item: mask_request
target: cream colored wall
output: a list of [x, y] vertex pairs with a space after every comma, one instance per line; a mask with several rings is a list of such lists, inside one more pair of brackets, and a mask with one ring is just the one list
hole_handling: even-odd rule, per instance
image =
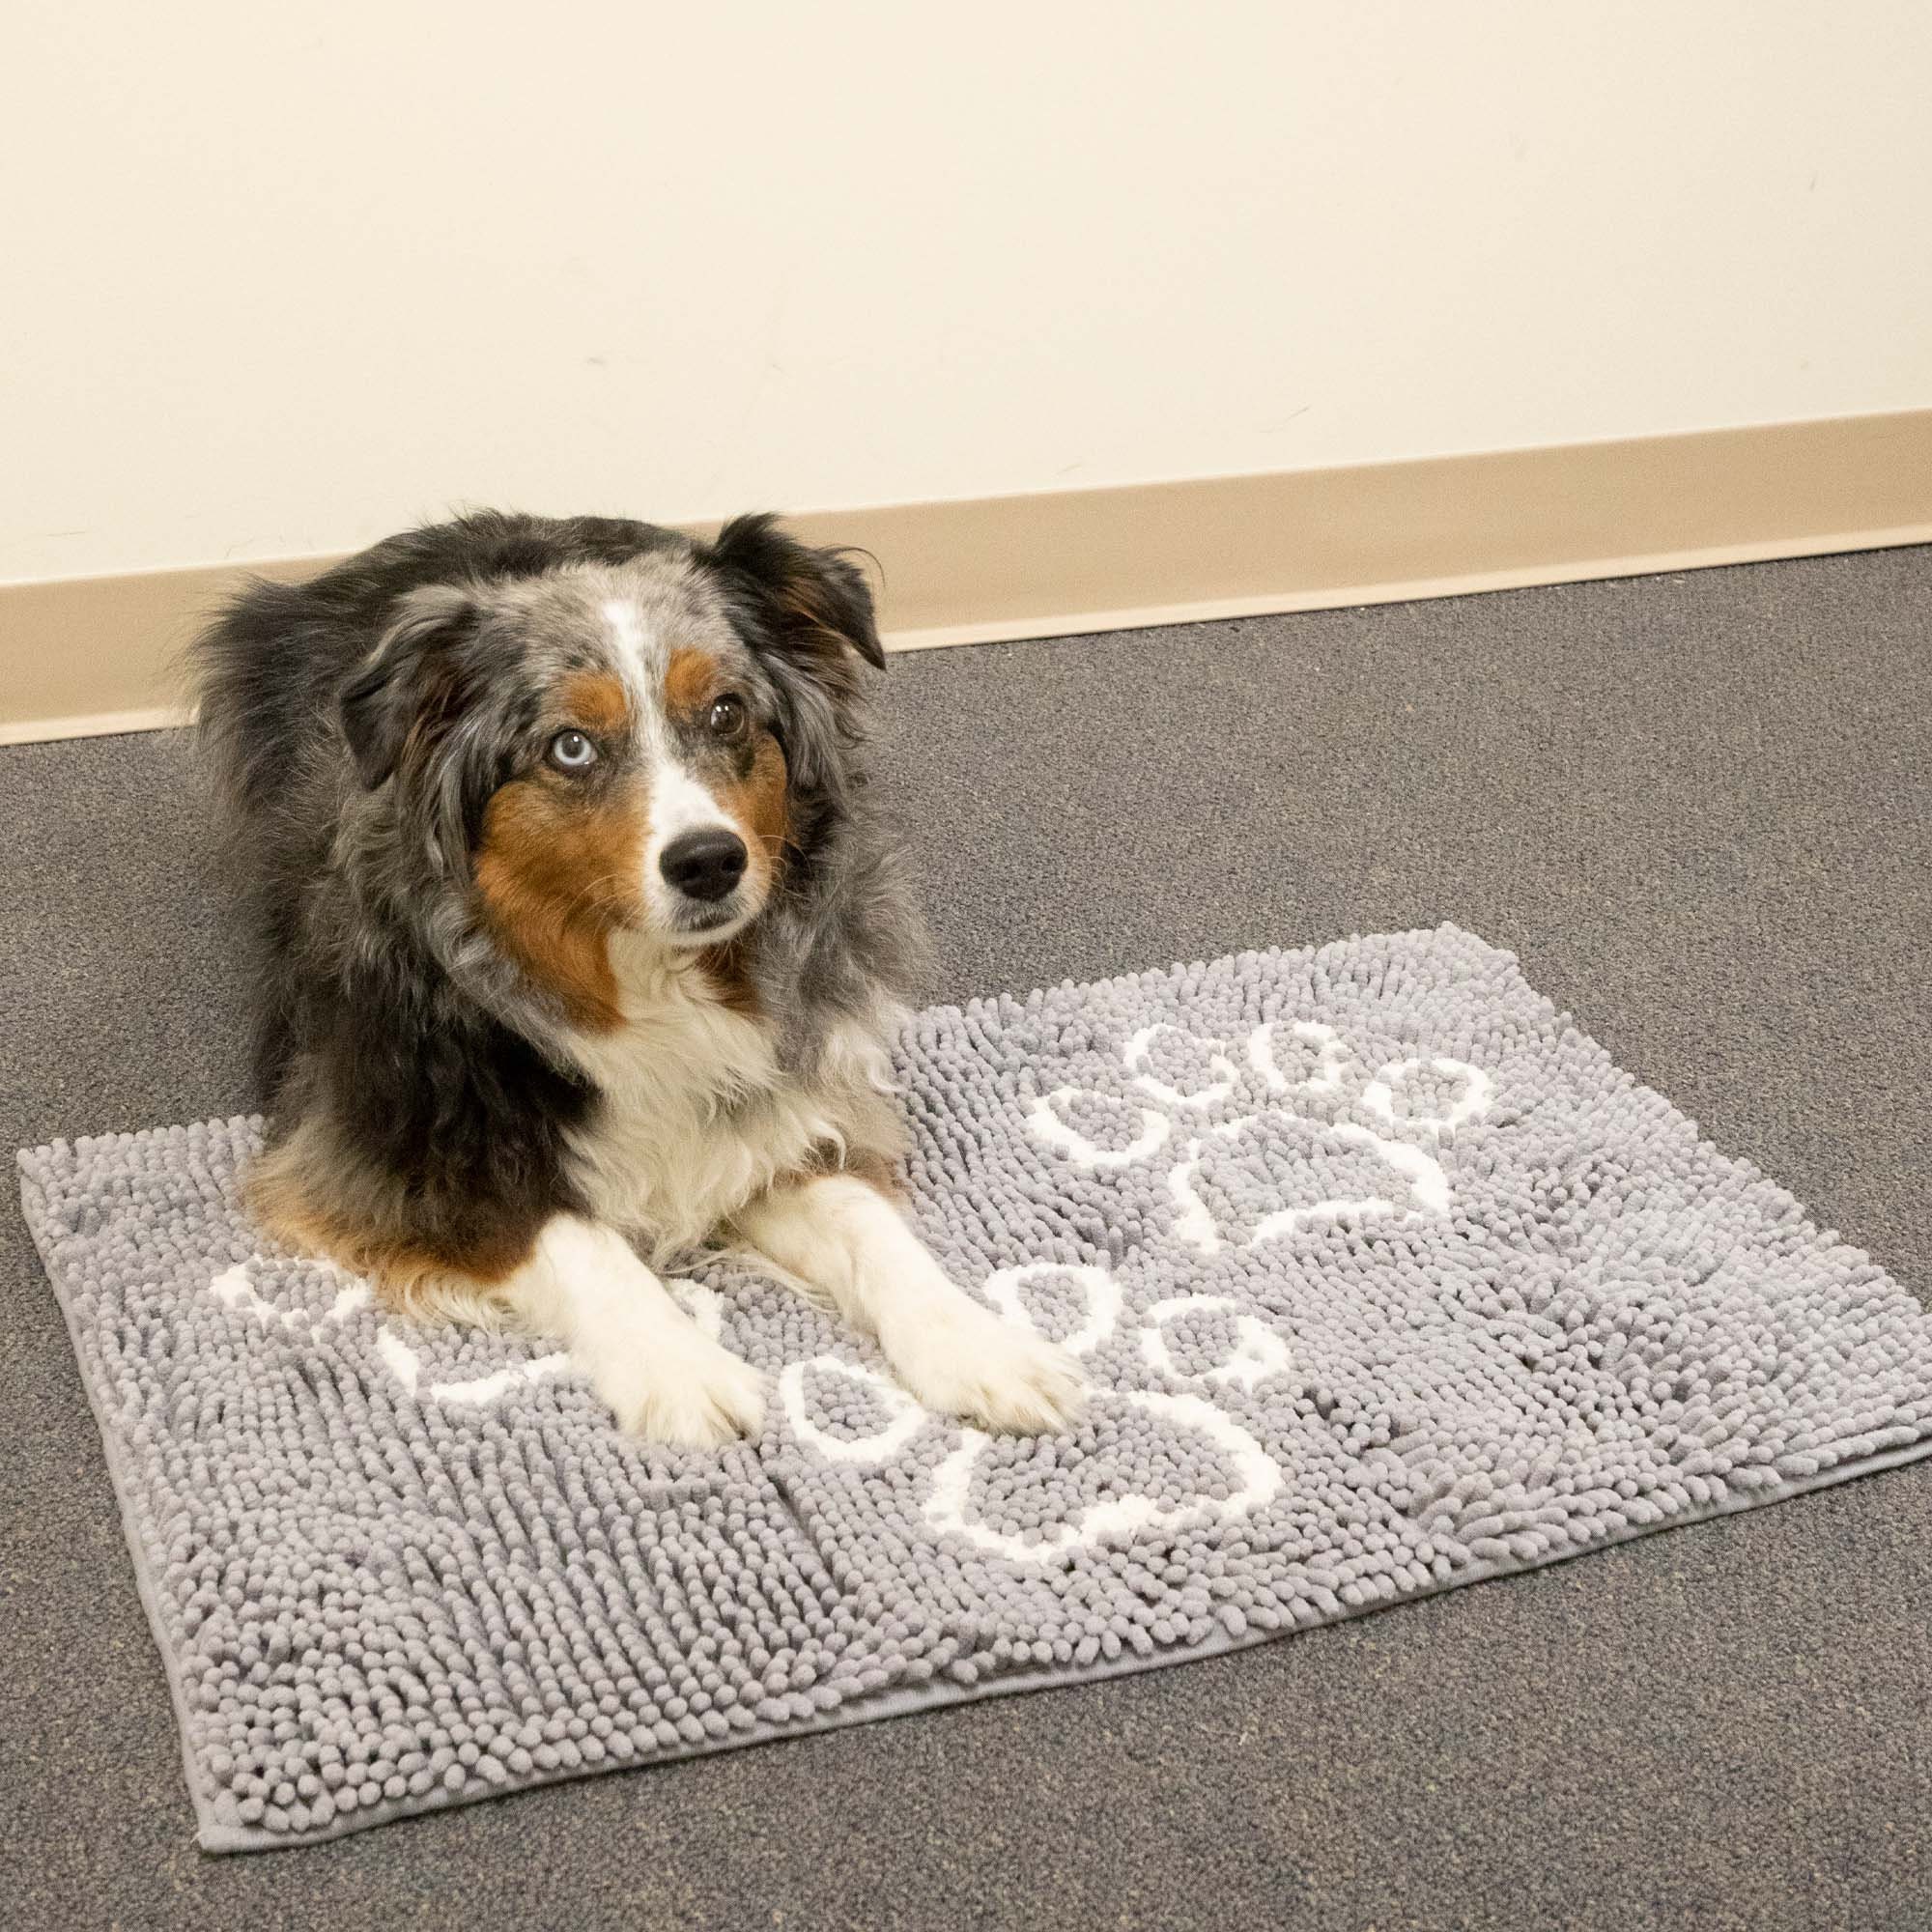
[[1625, 4], [908, 5], [410, 4], [15, 0], [0, 32], [0, 582], [340, 550], [464, 499], [691, 518], [752, 505], [831, 507], [1282, 469], [1932, 404], [1932, 12], [1920, 0]]

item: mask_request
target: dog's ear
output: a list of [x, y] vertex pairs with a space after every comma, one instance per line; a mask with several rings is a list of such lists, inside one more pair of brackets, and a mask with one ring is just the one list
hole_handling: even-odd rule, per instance
[[870, 589], [849, 552], [805, 546], [783, 530], [774, 516], [761, 514], [737, 517], [724, 526], [708, 553], [708, 560], [746, 603], [764, 635], [753, 640], [784, 654], [837, 688], [853, 683], [850, 661], [852, 654], [877, 668], [885, 666]]
[[478, 610], [469, 593], [454, 585], [433, 585], [416, 588], [395, 601], [391, 624], [341, 692], [338, 708], [342, 728], [363, 787], [373, 790], [390, 777], [401, 758], [411, 731], [439, 690], [446, 690], [453, 680], [435, 676], [436, 664], [473, 625]]

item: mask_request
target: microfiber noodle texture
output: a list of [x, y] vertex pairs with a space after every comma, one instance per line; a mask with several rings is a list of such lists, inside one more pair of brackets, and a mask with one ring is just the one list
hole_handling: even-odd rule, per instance
[[1628, 1074], [1524, 982], [1512, 956], [1448, 925], [926, 1010], [901, 1039], [913, 1214], [953, 1278], [1010, 1321], [1041, 1329], [1080, 1357], [1094, 1395], [1068, 1435], [996, 1439], [913, 1404], [864, 1338], [724, 1258], [678, 1286], [688, 1310], [765, 1374], [769, 1415], [760, 1440], [707, 1454], [629, 1441], [562, 1357], [516, 1340], [405, 1325], [350, 1275], [266, 1248], [237, 1209], [236, 1174], [260, 1143], [253, 1119], [61, 1143], [21, 1155], [26, 1212], [68, 1317], [179, 1714], [202, 1845], [217, 1851], [292, 1844], [497, 1792], [993, 1693], [1178, 1662], [1871, 1470], [1932, 1448], [1932, 1320], [1910, 1293]]

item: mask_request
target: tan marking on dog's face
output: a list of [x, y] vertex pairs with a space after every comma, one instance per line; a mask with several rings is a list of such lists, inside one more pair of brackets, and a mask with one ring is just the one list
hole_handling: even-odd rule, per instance
[[732, 687], [720, 664], [705, 651], [688, 646], [675, 650], [668, 660], [663, 687], [664, 708], [673, 723], [699, 732], [696, 775], [709, 787], [721, 810], [733, 822], [750, 850], [752, 874], [761, 899], [781, 866], [788, 826], [786, 808], [788, 774], [785, 757], [774, 734], [753, 721], [747, 737], [734, 742], [704, 737], [710, 706]]
[[696, 720], [714, 697], [721, 682], [720, 670], [716, 661], [703, 651], [689, 647], [682, 647], [669, 654], [662, 688], [664, 708], [672, 719], [683, 723]]
[[784, 754], [776, 738], [766, 731], [754, 729], [750, 772], [719, 788], [719, 804], [737, 826], [757, 865], [761, 858], [768, 877], [780, 865], [788, 829], [787, 798], [788, 773]]
[[642, 781], [631, 780], [613, 794], [590, 790], [583, 781], [547, 771], [513, 780], [498, 789], [486, 808], [473, 874], [491, 929], [500, 945], [530, 977], [560, 999], [572, 1023], [587, 1031], [611, 1031], [623, 1021], [608, 948], [611, 931], [644, 918], [640, 891], [642, 855], [647, 838], [648, 800]]
[[557, 701], [564, 723], [598, 738], [620, 738], [629, 733], [633, 722], [628, 695], [621, 678], [612, 672], [586, 670], [573, 673], [557, 687]]

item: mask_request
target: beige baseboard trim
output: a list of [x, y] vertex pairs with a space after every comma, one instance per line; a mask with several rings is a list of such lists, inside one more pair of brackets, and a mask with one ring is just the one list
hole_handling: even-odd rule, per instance
[[192, 722], [192, 710], [181, 704], [115, 712], [104, 712], [0, 723], [0, 746], [150, 731], [179, 726]]
[[[1356, 467], [796, 515], [791, 524], [810, 542], [855, 544], [874, 554], [884, 570], [882, 620], [893, 648], [917, 649], [1450, 595], [1932, 541], [1932, 410]], [[210, 609], [249, 574], [296, 580], [337, 559], [304, 557], [0, 586], [0, 743], [151, 728], [184, 719], [179, 654]]]

